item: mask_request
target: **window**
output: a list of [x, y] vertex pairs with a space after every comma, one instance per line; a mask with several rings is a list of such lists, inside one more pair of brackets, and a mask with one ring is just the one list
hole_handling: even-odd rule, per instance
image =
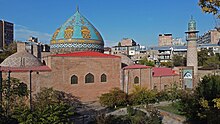
[[139, 82], [139, 77], [136, 76], [134, 79], [134, 84], [138, 84]]
[[71, 84], [78, 84], [78, 77], [75, 75], [74, 74], [71, 78]]
[[107, 76], [104, 74], [102, 74], [101, 77], [101, 82], [107, 82]]
[[43, 65], [46, 65], [46, 63], [44, 59], [43, 61]]
[[90, 73], [88, 73], [85, 77], [85, 83], [94, 83], [94, 75], [93, 75]]

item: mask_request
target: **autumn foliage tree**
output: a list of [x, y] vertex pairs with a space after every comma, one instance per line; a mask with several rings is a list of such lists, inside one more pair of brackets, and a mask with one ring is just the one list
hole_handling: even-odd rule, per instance
[[148, 88], [143, 88], [139, 86], [135, 86], [133, 92], [132, 90], [132, 94], [130, 94], [129, 98], [129, 102], [134, 105], [146, 105], [150, 103], [155, 103], [156, 101], [156, 92], [151, 90], [146, 89]]
[[218, 16], [219, 19], [220, 17], [220, 1], [218, 0], [199, 0], [199, 6], [201, 6], [202, 10], [207, 13], [211, 13]]
[[155, 65], [154, 61], [148, 60], [147, 57], [145, 57], [138, 61], [139, 63], [140, 64], [148, 66], [155, 66]]

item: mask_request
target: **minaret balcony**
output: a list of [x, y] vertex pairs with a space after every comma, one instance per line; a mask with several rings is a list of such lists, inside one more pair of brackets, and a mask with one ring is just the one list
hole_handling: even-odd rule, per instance
[[188, 38], [190, 37], [186, 37], [186, 41], [195, 41], [199, 38], [196, 37], [194, 37]]

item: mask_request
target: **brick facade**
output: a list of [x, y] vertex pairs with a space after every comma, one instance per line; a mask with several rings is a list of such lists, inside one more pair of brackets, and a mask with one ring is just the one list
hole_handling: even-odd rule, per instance
[[[123, 77], [125, 78], [123, 79], [124, 81], [123, 85], [124, 84], [123, 90], [127, 93], [131, 93], [134, 87], [134, 86], [138, 86], [145, 87], [149, 89], [151, 89], [151, 85], [150, 76], [149, 77], [150, 73], [150, 69], [126, 69], [122, 72], [124, 72]], [[139, 78], [138, 79], [138, 83], [135, 83], [135, 77]]]
[[180, 78], [180, 76], [178, 75], [174, 75], [176, 76], [166, 76], [154, 77], [152, 78], [152, 82], [154, 82], [153, 85], [153, 89], [155, 89], [159, 91], [169, 88], [175, 83], [176, 84], [180, 87], [181, 87]]
[[[127, 93], [131, 93], [134, 88], [134, 86], [138, 86], [145, 87], [148, 89], [155, 89], [159, 91], [163, 90], [172, 86], [174, 83], [181, 87], [181, 79], [180, 81], [181, 76], [176, 74], [172, 75], [160, 76], [153, 76], [153, 71], [152, 67], [148, 67], [150, 68], [124, 68], [123, 73], [123, 77], [124, 77], [122, 82], [123, 86], [123, 90]], [[135, 83], [135, 77], [138, 77], [139, 79], [139, 83]], [[167, 72], [162, 72], [165, 73]]]
[[[109, 92], [109, 90], [115, 87], [120, 87], [120, 74], [121, 62], [120, 64], [121, 59], [118, 57], [113, 58], [95, 57], [48, 57], [44, 59], [50, 68], [51, 67], [52, 72], [38, 72], [40, 73], [33, 72], [32, 75], [32, 89], [36, 94], [36, 91], [39, 91], [41, 87], [52, 87], [57, 90], [63, 91], [67, 93], [73, 93], [71, 94], [78, 97], [83, 101], [91, 101], [98, 100], [98, 96], [99, 96], [104, 93]], [[10, 77], [14, 77], [20, 79], [25, 83], [27, 83], [29, 88], [29, 72], [22, 73], [18, 73], [12, 72]], [[90, 73], [94, 75], [94, 83], [85, 83], [85, 76], [89, 73]], [[75, 75], [78, 77], [78, 84], [71, 84], [71, 76], [72, 76]], [[101, 82], [101, 75], [104, 74], [107, 76], [107, 82]], [[6, 78], [8, 73], [4, 73], [4, 78]]]

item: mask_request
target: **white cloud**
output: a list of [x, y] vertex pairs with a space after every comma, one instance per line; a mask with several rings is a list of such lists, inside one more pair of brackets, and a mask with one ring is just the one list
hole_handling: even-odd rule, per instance
[[15, 38], [16, 40], [25, 41], [31, 36], [37, 37], [38, 38], [40, 42], [45, 43], [49, 43], [50, 39], [52, 35], [50, 34], [37, 31], [31, 30], [27, 27], [25, 26], [19, 25], [15, 25]]

